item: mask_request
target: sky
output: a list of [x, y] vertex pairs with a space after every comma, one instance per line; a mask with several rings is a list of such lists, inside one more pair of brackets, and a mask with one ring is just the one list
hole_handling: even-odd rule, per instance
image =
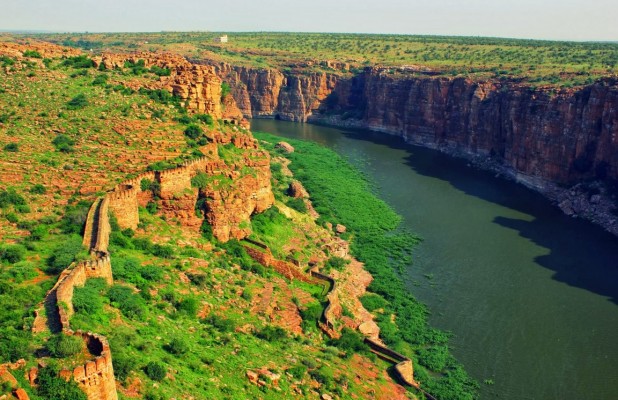
[[2, 0], [2, 11], [0, 15], [0, 30], [38, 30], [68, 32], [146, 32], [173, 31], [270, 31], [384, 33], [470, 36], [482, 36], [560, 40], [585, 40], [618, 41], [617, 0], [363, 0], [315, 0], [298, 2], [293, 0], [166, 0]]

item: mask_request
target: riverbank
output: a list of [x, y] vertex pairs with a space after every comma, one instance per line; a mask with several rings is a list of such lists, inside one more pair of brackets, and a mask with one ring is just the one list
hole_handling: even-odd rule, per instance
[[351, 129], [363, 129], [386, 134], [402, 138], [406, 143], [436, 150], [454, 157], [465, 159], [477, 168], [493, 172], [496, 176], [516, 182], [541, 194], [549, 200], [565, 214], [571, 217], [584, 219], [600, 226], [614, 236], [618, 237], [618, 201], [616, 197], [617, 188], [606, 182], [598, 180], [592, 180], [571, 185], [559, 185], [548, 180], [522, 173], [502, 163], [494, 157], [469, 151], [457, 146], [450, 146], [446, 143], [439, 144], [413, 140], [415, 136], [403, 136], [397, 132], [386, 128], [378, 129], [368, 125], [361, 120], [350, 118], [346, 119], [339, 115], [331, 115], [327, 116], [316, 114], [308, 118], [308, 122], [319, 125]]
[[[428, 309], [411, 296], [405, 288], [401, 274], [405, 266], [409, 264], [412, 251], [419, 238], [400, 229], [401, 218], [386, 203], [375, 196], [371, 183], [345, 159], [333, 151], [313, 143], [286, 139], [295, 149], [294, 153], [284, 155], [292, 161], [289, 166], [296, 178], [302, 182], [309, 192], [315, 209], [320, 215], [318, 223], [342, 224], [347, 227], [353, 255], [365, 264], [365, 268], [373, 275], [374, 279], [368, 289], [373, 293], [362, 298], [365, 307], [374, 313], [381, 330], [381, 336], [388, 345], [409, 356], [415, 361], [415, 378], [431, 393], [439, 399], [475, 399], [477, 385], [448, 351], [448, 335], [429, 326], [427, 322]], [[256, 138], [269, 142], [269, 151], [274, 151], [273, 144], [282, 139], [276, 136], [262, 133], [255, 133]]]

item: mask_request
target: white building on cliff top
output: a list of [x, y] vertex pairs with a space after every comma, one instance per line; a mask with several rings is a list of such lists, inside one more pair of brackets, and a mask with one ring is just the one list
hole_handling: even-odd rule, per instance
[[225, 35], [218, 37], [214, 38], [214, 42], [217, 43], [227, 43], [228, 41], [228, 36], [226, 35]]

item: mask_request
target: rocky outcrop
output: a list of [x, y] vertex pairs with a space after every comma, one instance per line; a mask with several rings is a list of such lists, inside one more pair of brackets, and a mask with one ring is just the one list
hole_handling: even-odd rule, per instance
[[170, 70], [170, 76], [161, 76], [158, 82], [149, 83], [144, 86], [150, 89], [164, 89], [179, 97], [186, 108], [194, 112], [209, 114], [216, 119], [228, 119], [241, 121], [243, 117], [241, 112], [236, 105], [232, 96], [222, 97], [222, 81], [215, 73], [213, 66], [193, 64], [183, 57], [175, 54], [164, 53], [138, 52], [129, 54], [105, 53], [100, 56], [94, 57], [95, 66], [102, 66], [107, 69], [122, 68], [128, 63], [134, 65], [141, 62], [146, 69], [155, 66]]
[[305, 122], [310, 115], [315, 112], [334, 89], [337, 82], [337, 75], [320, 72], [315, 72], [299, 74], [289, 74], [273, 69], [256, 69], [244, 67], [234, 67], [228, 64], [213, 63], [215, 71], [219, 77], [230, 85], [232, 94], [241, 112], [248, 117], [275, 117], [285, 120]]

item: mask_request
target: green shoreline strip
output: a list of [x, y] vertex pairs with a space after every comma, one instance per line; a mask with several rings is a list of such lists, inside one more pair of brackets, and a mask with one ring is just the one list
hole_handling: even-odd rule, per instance
[[[254, 132], [254, 137], [267, 142], [263, 146], [273, 154], [285, 157], [292, 161], [289, 167], [309, 192], [314, 207], [320, 215], [318, 223], [342, 224], [346, 226], [352, 254], [363, 263], [374, 279], [368, 289], [372, 292], [361, 299], [366, 308], [374, 313], [381, 330], [381, 338], [390, 346], [414, 359], [414, 376], [426, 390], [441, 400], [478, 398], [478, 384], [468, 376], [462, 365], [450, 354], [448, 347], [448, 334], [429, 326], [427, 321], [428, 309], [410, 294], [404, 285], [401, 274], [409, 263], [413, 246], [421, 240], [417, 237], [399, 229], [401, 218], [391, 207], [373, 193], [372, 186], [365, 176], [349, 162], [334, 151], [311, 142], [280, 137], [262, 132]], [[289, 154], [275, 148], [275, 143], [284, 140], [295, 148], [295, 152]], [[394, 313], [396, 317], [394, 324], [391, 317]]]

